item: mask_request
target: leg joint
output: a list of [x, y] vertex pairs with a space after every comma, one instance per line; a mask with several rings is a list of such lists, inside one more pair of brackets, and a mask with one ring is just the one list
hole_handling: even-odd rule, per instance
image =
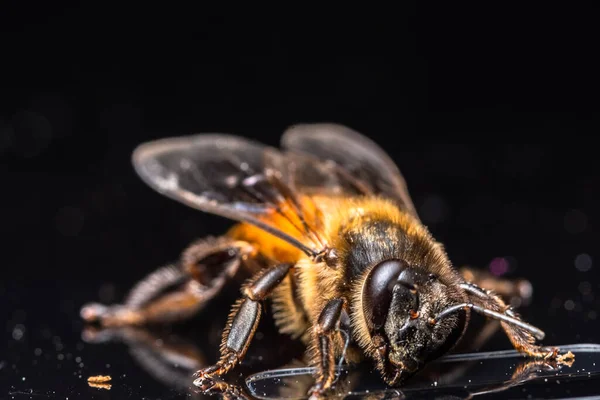
[[344, 303], [344, 299], [338, 298], [329, 301], [323, 309], [318, 319], [317, 326], [317, 333], [321, 333], [326, 334], [333, 332], [337, 327], [340, 321]]
[[243, 292], [244, 295], [251, 300], [258, 301], [264, 300], [285, 277], [292, 266], [291, 264], [278, 264], [267, 269], [255, 280], [251, 284], [244, 287]]

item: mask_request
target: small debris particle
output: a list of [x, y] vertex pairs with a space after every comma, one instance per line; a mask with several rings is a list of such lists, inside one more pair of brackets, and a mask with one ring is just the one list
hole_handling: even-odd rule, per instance
[[88, 378], [88, 382], [97, 383], [103, 383], [111, 381], [111, 376], [106, 375], [97, 375], [95, 376], [91, 376]]
[[112, 381], [111, 380], [111, 376], [99, 375], [95, 375], [97, 376], [90, 376], [87, 381], [89, 386], [95, 388], [100, 389], [111, 390], [111, 386], [108, 382]]
[[110, 385], [112, 384], [104, 383], [96, 383], [88, 382], [88, 385], [93, 388], [108, 390], [110, 390], [112, 386]]

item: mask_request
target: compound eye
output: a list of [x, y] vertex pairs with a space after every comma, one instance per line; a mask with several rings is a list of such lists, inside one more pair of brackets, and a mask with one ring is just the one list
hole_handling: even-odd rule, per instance
[[393, 295], [393, 289], [401, 272], [408, 268], [407, 263], [402, 260], [396, 259], [391, 259], [379, 263], [371, 270], [366, 280], [363, 292], [363, 309], [372, 330], [377, 330], [382, 328], [385, 323]]

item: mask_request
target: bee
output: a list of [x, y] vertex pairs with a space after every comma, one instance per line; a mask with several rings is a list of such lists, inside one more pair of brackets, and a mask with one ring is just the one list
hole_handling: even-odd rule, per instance
[[[170, 322], [194, 316], [241, 270], [253, 274], [241, 287], [241, 296], [233, 306], [222, 336], [219, 361], [196, 372], [194, 384], [207, 392], [225, 387], [222, 377], [243, 360], [269, 298], [279, 331], [305, 342], [310, 362], [317, 372], [309, 395], [319, 397], [335, 383], [337, 359], [344, 357], [349, 363], [371, 358], [386, 384], [396, 387], [433, 360], [451, 351], [463, 336], [473, 313], [498, 320], [515, 349], [528, 356], [543, 359], [559, 359], [559, 349], [540, 347], [535, 341], [544, 339], [543, 331], [523, 321], [499, 295], [465, 279], [452, 265], [441, 243], [437, 242], [420, 219], [398, 167], [375, 142], [349, 128], [333, 123], [293, 125], [284, 132], [279, 149], [230, 134], [202, 134], [162, 139], [141, 144], [133, 151], [132, 162], [139, 176], [156, 191], [193, 208], [237, 221], [224, 236], [201, 239], [183, 251], [178, 265], [161, 268], [136, 285], [124, 305], [88, 304], [80, 312], [85, 321], [96, 321], [106, 326], [140, 325]], [[168, 285], [177, 289], [163, 293]]]

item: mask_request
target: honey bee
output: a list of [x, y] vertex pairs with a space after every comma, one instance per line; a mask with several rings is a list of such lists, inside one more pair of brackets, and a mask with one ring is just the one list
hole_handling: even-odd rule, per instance
[[[453, 267], [442, 245], [434, 239], [418, 215], [401, 172], [387, 154], [373, 141], [346, 127], [334, 124], [303, 124], [290, 127], [282, 136], [281, 150], [236, 136], [223, 134], [202, 134], [158, 140], [142, 144], [133, 151], [132, 162], [138, 174], [153, 189], [188, 206], [237, 221], [224, 236], [203, 239], [190, 245], [182, 254], [179, 265], [161, 268], [136, 285], [124, 305], [88, 304], [80, 310], [85, 321], [96, 321], [106, 326], [139, 325], [170, 322], [193, 316], [241, 270], [254, 274], [242, 286], [240, 299], [234, 304], [223, 332], [218, 362], [197, 372], [193, 383], [204, 391], [219, 390], [227, 384], [220, 378], [243, 360], [269, 298], [278, 330], [303, 341], [316, 372], [310, 395], [316, 398], [330, 389], [336, 378], [336, 361], [343, 356], [349, 362], [372, 359], [386, 384], [395, 387], [433, 360], [451, 351], [466, 331], [472, 312], [499, 321], [514, 348], [533, 358], [560, 359], [559, 348], [544, 348], [534, 343], [544, 338], [544, 332], [520, 319], [498, 294], [469, 281]], [[163, 293], [167, 286], [176, 286], [175, 290]]]

